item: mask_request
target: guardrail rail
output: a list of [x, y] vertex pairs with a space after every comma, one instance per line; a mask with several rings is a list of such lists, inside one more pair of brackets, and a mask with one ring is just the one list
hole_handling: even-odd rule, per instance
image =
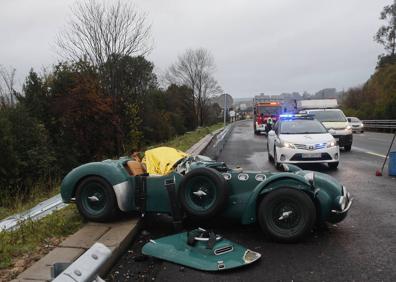
[[364, 127], [370, 129], [380, 129], [391, 130], [396, 130], [396, 120], [363, 120]]

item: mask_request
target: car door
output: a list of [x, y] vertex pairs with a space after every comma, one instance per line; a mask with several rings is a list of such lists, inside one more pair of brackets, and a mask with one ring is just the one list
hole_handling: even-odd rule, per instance
[[278, 135], [280, 121], [279, 121], [277, 122], [276, 122], [273, 128], [273, 131], [275, 131], [276, 136], [271, 136], [269, 134], [267, 140], [268, 144], [268, 149], [271, 156], [274, 156], [274, 148], [275, 140], [277, 139], [277, 135]]

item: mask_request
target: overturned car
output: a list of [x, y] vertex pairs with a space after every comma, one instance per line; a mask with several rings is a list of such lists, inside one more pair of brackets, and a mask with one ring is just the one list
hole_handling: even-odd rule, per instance
[[[352, 203], [352, 199], [345, 187], [332, 177], [318, 172], [306, 171], [292, 165], [283, 165], [284, 172], [254, 171], [245, 171], [240, 168], [229, 168], [225, 163], [215, 161], [203, 156], [190, 156], [183, 154], [173, 158], [167, 158], [161, 163], [161, 155], [172, 155], [172, 148], [161, 147], [146, 152], [147, 159], [157, 159], [157, 167], [162, 167], [165, 175], [155, 175], [145, 170], [153, 165], [136, 161], [128, 157], [85, 164], [74, 169], [64, 177], [61, 187], [61, 194], [64, 202], [76, 202], [79, 211], [86, 219], [94, 221], [105, 221], [112, 220], [118, 211], [126, 212], [135, 211], [143, 213], [165, 213], [173, 215], [179, 210], [185, 215], [201, 219], [205, 219], [217, 216], [235, 219], [244, 225], [258, 222], [263, 232], [275, 240], [285, 242], [294, 242], [304, 237], [313, 228], [314, 224], [326, 222], [337, 223], [345, 218]], [[173, 183], [174, 189], [166, 189], [166, 183]]]

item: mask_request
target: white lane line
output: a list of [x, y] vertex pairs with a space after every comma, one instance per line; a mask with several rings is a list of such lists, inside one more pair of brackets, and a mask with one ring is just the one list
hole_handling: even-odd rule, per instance
[[386, 158], [386, 156], [384, 155], [369, 151], [366, 150], [366, 149], [353, 146], [352, 148], [357, 151], [358, 151], [368, 154], [384, 158]]
[[367, 137], [367, 139], [377, 141], [383, 142], [388, 140], [386, 140], [382, 139], [384, 138], [379, 138]]

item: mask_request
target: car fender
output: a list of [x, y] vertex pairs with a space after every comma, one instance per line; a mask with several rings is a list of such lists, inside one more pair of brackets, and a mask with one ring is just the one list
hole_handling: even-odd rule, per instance
[[114, 188], [119, 208], [124, 211], [129, 210], [128, 206], [128, 202], [133, 195], [127, 195], [132, 193], [128, 179], [127, 173], [123, 169], [119, 163], [102, 161], [104, 162], [94, 162], [82, 165], [69, 172], [64, 178], [61, 184], [61, 195], [63, 202], [67, 203], [71, 201], [75, 194], [75, 191], [80, 181], [89, 176], [98, 176], [104, 178]]
[[342, 196], [343, 192], [343, 186], [335, 179], [329, 175], [323, 173], [315, 172], [315, 185], [320, 188], [318, 192], [315, 197], [317, 205], [319, 206], [318, 211], [318, 219], [321, 221], [326, 221], [330, 215], [332, 209], [338, 209], [338, 202], [339, 196]]
[[248, 224], [256, 222], [257, 212], [257, 201], [259, 197], [277, 189], [280, 189], [285, 186], [306, 192], [313, 198], [314, 198], [317, 191], [313, 188], [306, 178], [303, 177], [303, 176], [292, 173], [279, 173], [271, 176], [267, 178], [267, 180], [257, 185], [253, 191], [252, 191], [247, 203], [241, 219], [241, 224]]

